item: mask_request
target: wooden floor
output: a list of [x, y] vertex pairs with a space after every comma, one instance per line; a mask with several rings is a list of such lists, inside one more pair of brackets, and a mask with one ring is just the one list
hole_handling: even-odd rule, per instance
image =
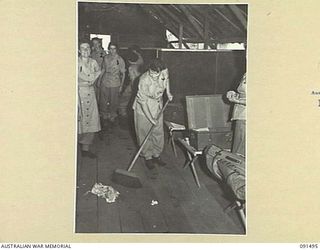
[[[155, 180], [148, 177], [149, 170], [145, 167], [143, 160], [139, 158], [133, 170], [141, 179], [143, 187], [138, 189], [121, 186], [112, 182], [111, 177], [114, 170], [118, 168], [125, 169], [137, 150], [131, 135], [129, 131], [116, 127], [112, 131], [94, 139], [93, 151], [97, 153], [98, 159], [85, 158], [78, 154], [76, 215], [76, 233], [190, 233], [213, 234], [245, 234], [244, 229], [235, 210], [224, 211], [231, 204], [221, 186], [207, 173], [204, 164], [196, 164], [201, 185], [199, 189], [194, 180], [192, 173], [189, 168], [183, 169], [185, 161], [185, 155], [181, 148], [177, 148], [178, 157], [174, 157], [171, 146], [166, 143], [162, 158], [166, 161], [169, 168], [159, 168], [159, 177]], [[108, 203], [102, 198], [88, 192], [96, 182], [111, 186], [121, 193], [115, 203]], [[157, 205], [151, 206], [152, 200], [158, 201]]]

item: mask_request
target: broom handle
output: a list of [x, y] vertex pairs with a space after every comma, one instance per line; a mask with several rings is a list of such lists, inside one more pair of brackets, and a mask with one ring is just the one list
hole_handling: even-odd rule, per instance
[[[133, 167], [143, 148], [151, 134], [154, 128], [157, 124], [157, 123], [155, 124], [153, 124], [145, 138], [139, 149], [131, 163], [130, 166], [129, 166], [127, 171], [130, 171]], [[167, 100], [165, 104], [159, 113], [156, 120], [158, 122], [158, 121], [160, 118], [162, 114], [169, 102], [169, 100]]]

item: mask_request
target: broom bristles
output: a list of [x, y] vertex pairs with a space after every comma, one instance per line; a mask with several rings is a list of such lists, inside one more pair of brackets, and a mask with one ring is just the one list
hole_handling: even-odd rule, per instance
[[112, 181], [118, 184], [128, 187], [137, 188], [141, 188], [142, 186], [142, 184], [138, 176], [135, 174], [126, 170], [120, 169], [116, 169], [113, 174], [112, 179]]

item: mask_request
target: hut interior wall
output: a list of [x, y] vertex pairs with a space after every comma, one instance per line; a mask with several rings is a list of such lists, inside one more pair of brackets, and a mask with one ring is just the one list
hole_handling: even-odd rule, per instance
[[183, 99], [187, 95], [225, 94], [229, 90], [235, 88], [242, 75], [245, 71], [246, 65], [246, 58], [245, 51], [214, 51], [210, 52], [194, 51], [161, 51], [160, 56], [166, 63], [170, 71], [170, 82], [171, 92], [179, 99]]

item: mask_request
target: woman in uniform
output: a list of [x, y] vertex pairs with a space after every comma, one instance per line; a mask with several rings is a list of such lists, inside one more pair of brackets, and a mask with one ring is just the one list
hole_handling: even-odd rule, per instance
[[[99, 37], [95, 37], [91, 39], [92, 44], [92, 48], [90, 57], [95, 60], [96, 60], [101, 70], [104, 57], [105, 55], [106, 57], [106, 52], [102, 46], [102, 39], [98, 38]], [[99, 102], [100, 93], [99, 88], [99, 79], [97, 79], [94, 84], [96, 94], [97, 102]]]
[[164, 166], [166, 163], [159, 159], [163, 149], [164, 143], [163, 116], [162, 114], [157, 122], [156, 120], [162, 108], [163, 104], [162, 96], [165, 91], [170, 102], [173, 98], [170, 92], [169, 85], [169, 80], [168, 69], [166, 69], [162, 61], [158, 59], [153, 59], [149, 65], [148, 71], [141, 75], [139, 82], [137, 95], [133, 104], [134, 114], [134, 121], [138, 144], [141, 145], [152, 125], [155, 125], [154, 129], [143, 149], [142, 148], [141, 156], [145, 158], [146, 166], [150, 169], [155, 169], [156, 165]]
[[232, 118], [231, 120], [234, 122], [234, 130], [232, 150], [233, 153], [237, 153], [242, 155], [245, 156], [246, 140], [246, 72], [243, 76], [237, 89], [237, 92], [233, 91], [228, 91], [227, 94], [227, 98], [228, 98], [230, 102], [234, 103]]
[[128, 105], [132, 106], [132, 100], [135, 96], [136, 92], [136, 87], [137, 87], [135, 83], [137, 82], [139, 77], [141, 74], [141, 72], [144, 61], [141, 54], [140, 50], [138, 46], [134, 46], [130, 48], [129, 47], [129, 51], [127, 59], [128, 65], [128, 83], [124, 90], [122, 92], [120, 98], [119, 113], [120, 117], [120, 121], [125, 121], [128, 115]]
[[113, 43], [109, 43], [108, 49], [110, 52], [110, 54], [106, 55], [102, 64], [102, 68], [100, 88], [100, 98], [99, 103], [101, 115], [104, 121], [114, 122], [117, 115], [117, 111], [119, 107], [119, 94], [122, 90], [123, 85], [125, 77], [125, 63], [123, 59], [118, 54], [118, 46]]
[[93, 142], [94, 137], [94, 133], [100, 131], [100, 123], [98, 110], [96, 98], [94, 88], [94, 84], [95, 80], [99, 77], [101, 71], [99, 66], [97, 62], [93, 59], [89, 57], [91, 52], [89, 43], [80, 43], [80, 55], [78, 59], [78, 92], [79, 96], [78, 105], [78, 132], [79, 136], [78, 141], [82, 146], [82, 156], [93, 158], [97, 156], [90, 151], [90, 146]]

